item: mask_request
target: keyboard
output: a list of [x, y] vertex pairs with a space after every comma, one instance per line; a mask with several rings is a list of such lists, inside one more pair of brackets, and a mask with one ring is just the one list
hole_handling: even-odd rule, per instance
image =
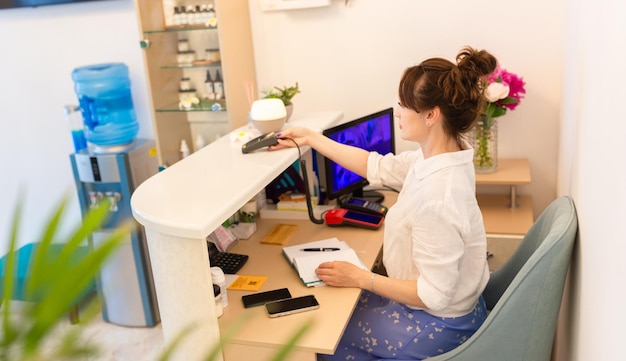
[[213, 242], [207, 242], [210, 264], [212, 267], [215, 266], [220, 267], [225, 274], [234, 274], [238, 272], [248, 260], [249, 256], [240, 254], [219, 251]]
[[220, 252], [210, 257], [210, 262], [211, 266], [216, 266], [221, 268], [225, 274], [234, 274], [238, 272], [250, 257], [246, 255], [224, 252]]

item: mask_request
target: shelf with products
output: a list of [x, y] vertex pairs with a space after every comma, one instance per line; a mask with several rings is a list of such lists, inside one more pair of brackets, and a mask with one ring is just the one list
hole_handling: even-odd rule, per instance
[[165, 69], [185, 69], [206, 68], [221, 68], [222, 66], [221, 62], [215, 62], [211, 63], [195, 63], [183, 65], [177, 64], [161, 65], [161, 69], [167, 70]]
[[[155, 109], [156, 112], [227, 112], [226, 104], [226, 100], [221, 100], [199, 99], [199, 104], [195, 105], [192, 105], [189, 109], [181, 108], [178, 102], [167, 106], [161, 107]], [[219, 105], [217, 108], [215, 104]]]
[[215, 27], [218, 23], [218, 15], [215, 6], [216, 1], [210, 0], [162, 0], [162, 4], [165, 28], [170, 29], [205, 27]]
[[[250, 105], [247, 93], [241, 90], [244, 84], [253, 83], [256, 78], [248, 0], [243, 0], [135, 0], [140, 26], [139, 32], [143, 37], [142, 45], [146, 67], [157, 149], [161, 164], [170, 165], [178, 161], [181, 141], [185, 140], [187, 144], [195, 144], [198, 133], [202, 133], [207, 144], [217, 137], [246, 124]], [[185, 7], [187, 13], [196, 12], [199, 5], [201, 14], [204, 6], [214, 8], [215, 18], [209, 22], [200, 20], [194, 24], [179, 24], [174, 20], [175, 8]], [[223, 88], [212, 93], [206, 83], [208, 70], [215, 81], [219, 70]], [[185, 93], [194, 90], [196, 99], [190, 103]], [[251, 90], [256, 94], [256, 88]], [[183, 98], [186, 102], [181, 104]]]
[[146, 30], [142, 31], [144, 35], [156, 34], [165, 33], [173, 33], [193, 31], [197, 31], [218, 30], [218, 26], [210, 26], [196, 25], [194, 26], [183, 26], [163, 28], [158, 28]]

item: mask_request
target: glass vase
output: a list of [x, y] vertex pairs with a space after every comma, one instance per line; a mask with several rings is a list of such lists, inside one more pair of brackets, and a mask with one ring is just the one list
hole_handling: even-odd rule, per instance
[[497, 140], [497, 123], [496, 118], [491, 118], [482, 116], [479, 120], [473, 132], [470, 133], [470, 143], [474, 150], [474, 158], [475, 172], [483, 174], [496, 172], [498, 164]]

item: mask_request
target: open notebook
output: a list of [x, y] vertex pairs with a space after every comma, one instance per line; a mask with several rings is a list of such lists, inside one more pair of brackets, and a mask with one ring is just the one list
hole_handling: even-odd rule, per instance
[[[298, 273], [304, 284], [310, 287], [315, 286], [321, 286], [325, 285], [317, 276], [315, 271], [319, 264], [332, 261], [346, 261], [356, 265], [364, 269], [367, 269], [355, 252], [347, 243], [336, 238], [322, 240], [286, 247], [283, 248], [283, 254]], [[334, 248], [339, 249], [334, 251], [303, 251], [308, 248]]]

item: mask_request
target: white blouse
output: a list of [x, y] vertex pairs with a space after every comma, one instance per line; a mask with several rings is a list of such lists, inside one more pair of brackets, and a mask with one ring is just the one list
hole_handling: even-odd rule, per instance
[[389, 277], [406, 280], [417, 280], [417, 294], [427, 307], [427, 312], [439, 317], [453, 317], [467, 314], [474, 308], [490, 277], [486, 257], [486, 235], [482, 217], [475, 195], [475, 176], [473, 162], [473, 149], [441, 154], [425, 159], [421, 150], [404, 152], [397, 155], [389, 154], [385, 156], [375, 153], [369, 154], [367, 179], [372, 186], [389, 186], [396, 189], [401, 189], [396, 202], [389, 210], [385, 219], [383, 261]]

